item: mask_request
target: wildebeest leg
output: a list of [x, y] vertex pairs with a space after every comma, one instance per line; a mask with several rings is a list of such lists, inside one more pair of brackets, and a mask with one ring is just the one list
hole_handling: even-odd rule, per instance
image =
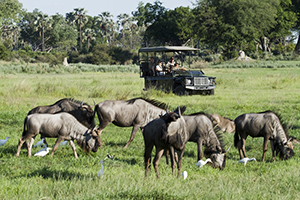
[[55, 151], [57, 150], [59, 145], [63, 140], [63, 138], [59, 137], [58, 137], [53, 148], [52, 152], [51, 153], [51, 158], [53, 156]]
[[41, 140], [44, 139], [44, 143], [48, 148], [48, 145], [46, 141], [46, 138], [45, 137], [41, 135]]
[[132, 130], [130, 138], [128, 142], [124, 147], [125, 148], [127, 148], [129, 145], [133, 140], [135, 136], [137, 131], [138, 131], [139, 127], [138, 125], [134, 125]]
[[30, 138], [27, 143], [28, 155], [28, 157], [31, 157], [31, 154], [32, 146], [34, 142], [34, 138]]
[[104, 128], [101, 128], [100, 126], [94, 131], [96, 131], [98, 136], [97, 135], [98, 144], [99, 142], [99, 146], [101, 149], [103, 144], [101, 138], [101, 134], [103, 130], [106, 126], [106, 124]]
[[197, 154], [198, 158], [197, 156], [198, 160], [197, 161], [201, 160], [203, 158], [202, 147], [202, 140], [200, 139], [199, 138], [197, 142], [198, 152], [198, 156]]
[[73, 140], [70, 140], [69, 142], [73, 150], [75, 157], [76, 158], [78, 158], [76, 151], [76, 148]]
[[149, 145], [146, 146], [145, 144], [144, 160], [145, 170], [145, 177], [147, 177], [149, 172], [148, 172], [151, 166], [151, 155], [153, 148], [153, 144]]
[[160, 148], [159, 149], [156, 145], [156, 154], [154, 159], [153, 160], [153, 164], [157, 177], [158, 179], [159, 177], [158, 164], [161, 157], [163, 155], [164, 149]]
[[172, 173], [174, 177], [175, 175], [175, 152], [173, 147], [171, 145], [169, 150], [170, 152], [171, 163]]
[[[23, 137], [19, 139], [19, 142], [17, 151], [16, 156], [18, 157], [20, 155], [20, 151], [22, 146], [25, 141], [32, 138], [32, 135], [27, 135], [23, 136]], [[29, 144], [27, 144], [28, 150], [28, 157], [31, 157], [31, 150], [29, 153], [29, 146], [30, 148]]]
[[[241, 147], [243, 154], [244, 157], [247, 157], [245, 151], [245, 138], [241, 138], [240, 142], [241, 140]], [[242, 156], [240, 152], [240, 159], [242, 159]]]
[[182, 151], [178, 151], [178, 158], [177, 169], [178, 167], [177, 178], [179, 178], [180, 177], [181, 163], [183, 155], [185, 148], [185, 146]]
[[272, 153], [272, 157], [274, 162], [275, 160], [275, 153], [274, 155], [275, 150], [274, 145], [274, 141], [272, 140], [270, 140], [271, 147]]
[[268, 138], [264, 137], [263, 150], [262, 162], [264, 162], [265, 156], [265, 154], [267, 150]]
[[168, 156], [169, 158], [168, 154], [169, 156], [169, 150], [165, 150], [164, 153], [164, 154], [166, 158], [166, 163], [168, 166], [169, 162]]

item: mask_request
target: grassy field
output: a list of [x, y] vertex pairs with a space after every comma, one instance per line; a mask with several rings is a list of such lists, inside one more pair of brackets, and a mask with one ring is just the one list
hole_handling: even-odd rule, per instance
[[[192, 143], [187, 144], [182, 163], [182, 171], [186, 170], [189, 176], [185, 179], [172, 177], [170, 166], [166, 165], [165, 158], [161, 160], [159, 167], [161, 178], [157, 180], [153, 168], [149, 178], [144, 178], [144, 166], [143, 162], [144, 144], [142, 135], [139, 130], [134, 140], [127, 149], [123, 149], [130, 136], [131, 128], [121, 128], [110, 124], [103, 132], [101, 136], [105, 146], [96, 153], [85, 154], [77, 145], [78, 160], [74, 158], [73, 152], [70, 146], [59, 148], [51, 159], [49, 155], [41, 158], [37, 157], [28, 158], [26, 149], [21, 150], [21, 156], [16, 158], [17, 144], [22, 132], [24, 119], [28, 111], [38, 105], [49, 105], [62, 98], [69, 97], [84, 101], [92, 105], [108, 99], [128, 99], [141, 96], [158, 100], [170, 104], [172, 109], [180, 105], [187, 105], [186, 114], [202, 111], [209, 113], [216, 113], [232, 119], [243, 113], [271, 110], [275, 111], [281, 115], [285, 123], [289, 124], [289, 134], [300, 138], [300, 68], [208, 68], [203, 71], [208, 75], [216, 76], [217, 86], [214, 96], [177, 96], [156, 91], [143, 92], [143, 80], [139, 78], [138, 73], [127, 72], [88, 72], [69, 74], [56, 74], [52, 73], [40, 74], [12, 73], [0, 72], [0, 139], [10, 136], [5, 146], [0, 146], [0, 199], [176, 199], [298, 199], [300, 194], [299, 176], [300, 146], [296, 144], [294, 148], [295, 156], [289, 160], [283, 162], [277, 157], [276, 163], [272, 161], [271, 150], [269, 144], [265, 163], [261, 162], [263, 138], [250, 138], [246, 139], [246, 149], [248, 157], [255, 157], [259, 162], [251, 162], [245, 167], [237, 162], [239, 158], [237, 149], [232, 147], [228, 153], [226, 167], [223, 171], [214, 169], [208, 165], [201, 168], [195, 167], [197, 157], [196, 144]], [[97, 174], [101, 167], [99, 162], [105, 158], [107, 153], [115, 156], [115, 160], [104, 160], [104, 176], [100, 179]], [[233, 134], [223, 133], [223, 139], [229, 144], [233, 144]], [[48, 139], [49, 146], [53, 146], [56, 139]], [[33, 149], [34, 154], [40, 149]]]

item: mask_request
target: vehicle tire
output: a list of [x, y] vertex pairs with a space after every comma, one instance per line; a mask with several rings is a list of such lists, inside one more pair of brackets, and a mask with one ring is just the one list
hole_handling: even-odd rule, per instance
[[186, 91], [184, 87], [180, 85], [178, 87], [177, 85], [173, 92], [175, 94], [179, 96], [185, 95], [186, 93]]
[[214, 89], [211, 89], [210, 91], [210, 95], [214, 95], [215, 93], [214, 94]]

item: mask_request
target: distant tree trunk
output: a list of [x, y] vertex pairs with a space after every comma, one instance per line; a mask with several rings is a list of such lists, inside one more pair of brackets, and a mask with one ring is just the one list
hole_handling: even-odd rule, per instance
[[44, 39], [44, 27], [42, 27], [42, 52], [46, 51], [45, 50]]
[[300, 32], [299, 30], [298, 36], [298, 40], [294, 51], [297, 52], [299, 52], [300, 46]]

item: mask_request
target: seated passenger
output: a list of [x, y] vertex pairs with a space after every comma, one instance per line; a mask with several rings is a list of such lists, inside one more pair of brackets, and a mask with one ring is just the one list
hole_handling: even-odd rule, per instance
[[155, 61], [154, 57], [151, 57], [150, 60], [149, 67], [149, 71], [150, 71], [152, 76], [156, 75], [155, 74]]
[[175, 64], [176, 63], [173, 56], [172, 56], [166, 65], [166, 71], [170, 71], [168, 72], [172, 71], [172, 67], [173, 69]]
[[155, 69], [156, 71], [156, 75], [164, 75], [164, 74], [161, 61], [158, 61], [158, 63]]
[[178, 63], [176, 63], [174, 67], [171, 69], [175, 71], [176, 70], [187, 70], [183, 67], [180, 67]]

